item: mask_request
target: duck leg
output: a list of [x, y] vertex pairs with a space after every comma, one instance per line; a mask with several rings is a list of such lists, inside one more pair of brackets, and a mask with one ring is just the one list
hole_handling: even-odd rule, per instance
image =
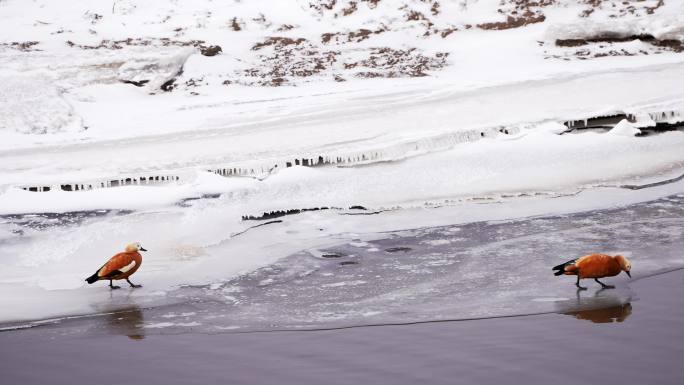
[[580, 277], [578, 273], [577, 278], [577, 280], [576, 285], [579, 290], [587, 290], [587, 288], [585, 287], [580, 286]]
[[612, 285], [607, 285], [599, 281], [598, 278], [595, 278], [595, 281], [601, 285], [603, 289], [611, 289], [616, 287]]
[[134, 284], [128, 279], [125, 280], [129, 283], [130, 286], [134, 288], [138, 288], [142, 287], [142, 285], [138, 285]]
[[111, 279], [110, 278], [110, 283], [109, 285], [112, 290], [117, 289], [121, 288], [119, 287], [121, 286], [114, 286]]

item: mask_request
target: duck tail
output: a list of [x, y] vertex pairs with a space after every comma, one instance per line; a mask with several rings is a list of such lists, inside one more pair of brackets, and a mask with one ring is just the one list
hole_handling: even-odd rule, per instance
[[552, 268], [552, 271], [554, 271], [554, 275], [557, 276], [563, 275], [565, 272], [565, 267], [569, 265], [571, 265], [575, 263], [575, 260], [571, 260], [561, 264], [557, 265]]
[[92, 284], [100, 279], [97, 272], [95, 273], [89, 277], [85, 279], [88, 284]]

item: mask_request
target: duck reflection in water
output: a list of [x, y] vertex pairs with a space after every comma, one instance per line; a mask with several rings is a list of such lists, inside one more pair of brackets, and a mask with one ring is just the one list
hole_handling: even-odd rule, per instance
[[627, 303], [605, 308], [574, 311], [563, 313], [567, 315], [573, 316], [577, 319], [590, 321], [594, 323], [603, 323], [622, 322], [632, 314], [632, 307], [630, 303]]
[[627, 295], [623, 297], [612, 295], [605, 296], [600, 294], [605, 290], [601, 289], [596, 292], [593, 297], [580, 298], [580, 290], [577, 291], [577, 299], [565, 301], [557, 302], [557, 311], [562, 314], [571, 316], [579, 320], [584, 320], [596, 323], [618, 323], [623, 322], [632, 314], [631, 295]]
[[106, 317], [106, 323], [105, 327], [109, 333], [119, 335], [125, 335], [134, 340], [141, 340], [145, 338], [143, 326], [144, 322], [143, 310], [136, 306], [117, 311], [109, 314]]

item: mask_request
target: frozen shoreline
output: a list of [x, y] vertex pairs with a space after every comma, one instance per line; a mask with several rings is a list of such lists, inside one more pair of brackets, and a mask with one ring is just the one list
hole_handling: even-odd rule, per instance
[[[2, 267], [14, 278], [0, 283], [6, 322], [83, 314], [106, 313], [136, 306], [148, 309], [150, 324], [166, 325], [160, 331], [191, 325], [195, 329], [215, 331], [223, 327], [258, 328], [260, 323], [293, 327], [401, 319], [480, 316], [485, 302], [490, 315], [511, 314], [510, 304], [523, 298], [528, 312], [536, 312], [549, 307], [544, 301], [531, 301], [539, 289], [554, 297], [566, 297], [571, 285], [547, 274], [547, 268], [562, 259], [597, 250], [630, 255], [646, 275], [683, 265], [684, 261], [676, 252], [682, 227], [680, 210], [682, 181], [641, 190], [605, 188], [586, 191], [578, 195], [555, 198], [518, 198], [507, 202], [483, 204], [467, 203], [437, 208], [392, 211], [376, 215], [348, 216], [333, 212], [317, 211], [279, 218], [280, 222], [253, 229], [234, 237], [198, 231], [183, 236], [195, 243], [168, 242], [186, 227], [157, 234], [155, 229], [144, 230], [150, 221], [159, 223], [159, 214], [126, 214], [116, 217], [109, 215], [81, 223], [74, 229], [56, 227], [27, 246], [36, 253], [36, 246], [56, 244], [75, 231], [114, 231], [123, 236], [117, 222], [130, 226], [131, 235], [145, 230], [149, 253], [137, 278], [145, 288], [112, 293], [102, 285], [86, 287], [78, 273], [85, 270], [101, 245], [84, 243], [76, 253], [52, 257], [62, 262], [58, 270], [49, 263], [48, 255], [26, 253], [22, 242], [3, 246], [5, 251], [16, 250], [26, 256]], [[480, 283], [495, 285], [497, 271], [478, 266], [478, 262], [501, 267], [504, 298], [489, 297], [488, 291], [468, 293]], [[192, 315], [166, 318], [168, 306], [177, 306]], [[446, 295], [463, 297], [459, 306], [438, 305]], [[410, 310], [405, 316], [392, 311], [394, 306], [405, 302]], [[429, 292], [432, 299], [425, 306], [411, 301]], [[522, 272], [510, 264], [518, 260], [533, 269]], [[199, 298], [218, 305], [205, 308], [191, 298]], [[322, 297], [333, 301], [317, 310], [315, 305]], [[209, 219], [206, 212], [184, 226]], [[162, 213], [163, 218], [180, 218], [178, 214]], [[211, 200], [207, 210], [218, 207]], [[214, 221], [225, 213], [213, 213]], [[366, 292], [370, 284], [375, 290]], [[209, 244], [197, 244], [202, 239]]]

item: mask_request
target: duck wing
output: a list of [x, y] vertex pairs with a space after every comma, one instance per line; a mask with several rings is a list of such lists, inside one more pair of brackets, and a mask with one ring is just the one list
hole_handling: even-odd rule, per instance
[[123, 252], [115, 255], [98, 271], [97, 275], [101, 278], [111, 278], [127, 272], [136, 266], [136, 261], [130, 253]]
[[557, 276], [563, 275], [566, 271], [570, 272], [576, 270], [576, 266], [575, 266], [579, 259], [574, 259], [566, 262], [553, 267], [551, 271], [555, 271], [554, 275]]

